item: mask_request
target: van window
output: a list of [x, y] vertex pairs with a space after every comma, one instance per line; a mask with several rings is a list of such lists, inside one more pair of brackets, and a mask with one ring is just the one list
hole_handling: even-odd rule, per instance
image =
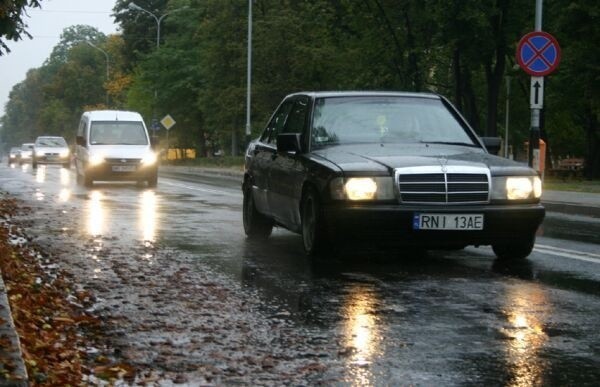
[[94, 121], [91, 123], [90, 134], [90, 145], [148, 145], [148, 140], [144, 127], [141, 122], [117, 121]]

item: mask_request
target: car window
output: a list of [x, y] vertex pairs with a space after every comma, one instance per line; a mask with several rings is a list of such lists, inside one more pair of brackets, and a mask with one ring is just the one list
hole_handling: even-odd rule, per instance
[[66, 141], [61, 137], [41, 137], [37, 139], [36, 140], [35, 145], [39, 147], [66, 147], [67, 145]]
[[90, 144], [95, 145], [147, 145], [148, 141], [144, 127], [141, 122], [133, 121], [95, 121], [91, 123], [90, 134]]
[[304, 130], [306, 122], [306, 118], [308, 110], [308, 102], [307, 98], [301, 98], [295, 102], [287, 120], [285, 127], [282, 133], [295, 133], [302, 134]]
[[280, 107], [274, 115], [271, 120], [265, 132], [261, 138], [261, 141], [271, 144], [276, 144], [276, 136], [280, 133], [284, 126], [289, 113], [293, 106], [293, 102], [289, 101], [285, 101]]
[[472, 139], [461, 124], [444, 105], [439, 99], [386, 96], [365, 96], [363, 97], [341, 97], [321, 98], [316, 100], [311, 137], [314, 146], [323, 146], [337, 144], [366, 143], [400, 143], [441, 142], [462, 143], [470, 145], [475, 145]]

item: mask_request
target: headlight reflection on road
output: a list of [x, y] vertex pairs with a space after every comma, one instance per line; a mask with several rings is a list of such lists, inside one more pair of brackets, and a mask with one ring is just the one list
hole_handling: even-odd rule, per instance
[[66, 186], [68, 186], [70, 183], [70, 174], [69, 170], [65, 168], [61, 168], [60, 171], [60, 179], [61, 185]]
[[92, 191], [90, 194], [90, 198], [88, 206], [88, 233], [92, 236], [97, 236], [102, 234], [104, 226], [105, 212], [102, 202], [103, 194], [99, 191]]
[[36, 171], [36, 182], [39, 183], [44, 183], [45, 180], [46, 170], [45, 166], [39, 166]]
[[543, 347], [548, 338], [543, 329], [544, 318], [551, 313], [549, 302], [544, 291], [540, 288], [529, 285], [515, 287], [508, 292], [506, 302], [508, 324], [503, 330], [505, 335], [513, 340], [507, 340], [507, 366], [512, 378], [514, 386], [531, 386], [538, 385], [543, 382], [544, 368], [544, 363], [538, 355], [538, 351]]
[[143, 241], [148, 242], [154, 242], [156, 228], [157, 218], [156, 214], [157, 210], [157, 199], [154, 191], [144, 191], [140, 196], [140, 218], [139, 216], [140, 227], [142, 234]]
[[70, 189], [66, 188], [62, 188], [59, 193], [59, 195], [58, 197], [60, 202], [66, 202], [70, 199], [71, 193]]
[[343, 328], [345, 337], [345, 351], [349, 357], [348, 368], [355, 385], [367, 386], [373, 383], [372, 374], [368, 366], [373, 360], [373, 358], [379, 350], [381, 340], [378, 323], [376, 316], [373, 312], [376, 307], [376, 303], [375, 292], [372, 286], [358, 285], [349, 291], [344, 307], [344, 314], [346, 321]]

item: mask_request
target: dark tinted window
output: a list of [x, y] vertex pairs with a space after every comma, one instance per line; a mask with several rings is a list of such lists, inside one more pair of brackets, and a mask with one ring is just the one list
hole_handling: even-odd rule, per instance
[[303, 98], [296, 101], [289, 115], [284, 131], [284, 133], [295, 133], [302, 134], [305, 128], [306, 120], [308, 109], [308, 102], [307, 98]]
[[282, 130], [284, 126], [289, 113], [293, 105], [293, 103], [289, 101], [285, 101], [280, 107], [274, 115], [271, 120], [261, 139], [261, 141], [274, 144], [276, 141], [276, 137]]

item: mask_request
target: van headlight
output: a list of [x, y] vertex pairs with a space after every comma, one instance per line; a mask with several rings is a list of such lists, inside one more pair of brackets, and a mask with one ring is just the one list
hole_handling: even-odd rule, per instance
[[143, 158], [142, 157], [141, 164], [146, 165], [152, 165], [156, 163], [157, 161], [157, 157], [155, 153], [148, 153]]
[[330, 190], [332, 199], [357, 201], [364, 200], [388, 200], [394, 198], [393, 181], [392, 177], [361, 177], [343, 178], [339, 177], [332, 180], [330, 184]]
[[91, 155], [88, 161], [90, 166], [96, 166], [102, 164], [104, 161], [104, 157], [101, 155]]
[[542, 194], [542, 186], [541, 179], [537, 176], [510, 176], [508, 177], [494, 177], [493, 180], [492, 199], [507, 200], [514, 200], [539, 199]]

